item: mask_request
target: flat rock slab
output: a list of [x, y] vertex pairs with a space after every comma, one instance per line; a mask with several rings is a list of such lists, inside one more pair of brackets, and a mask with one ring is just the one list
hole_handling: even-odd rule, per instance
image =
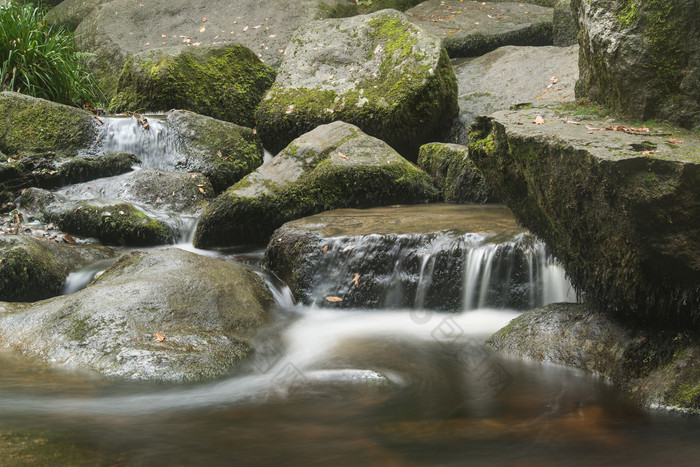
[[441, 39], [451, 58], [477, 56], [506, 45], [552, 45], [552, 34], [553, 9], [530, 4], [445, 0], [430, 0], [406, 11], [410, 19], [428, 32]]
[[132, 252], [123, 256], [85, 289], [75, 293], [31, 304], [0, 303], [0, 346], [59, 366], [87, 368], [109, 376], [164, 381], [186, 381], [210, 379], [223, 374], [252, 351], [247, 343], [257, 327], [267, 322], [267, 308], [272, 302], [272, 297], [263, 279], [252, 271], [239, 265], [175, 249], [161, 249], [148, 252]]
[[575, 286], [602, 309], [644, 321], [700, 322], [700, 149], [699, 134], [662, 126], [650, 129], [597, 118], [573, 115], [587, 111], [574, 105], [558, 109], [540, 108], [497, 112], [490, 118], [478, 118], [470, 135], [470, 156], [486, 177], [504, 196], [520, 223], [546, 241], [563, 263]]
[[477, 58], [466, 60], [454, 66], [458, 81], [459, 91], [460, 119], [468, 127], [478, 115], [489, 115], [496, 111], [509, 109], [513, 104], [544, 102], [569, 102], [575, 100], [574, 88], [578, 75], [578, 46], [566, 47], [543, 46], [537, 47], [504, 46]]

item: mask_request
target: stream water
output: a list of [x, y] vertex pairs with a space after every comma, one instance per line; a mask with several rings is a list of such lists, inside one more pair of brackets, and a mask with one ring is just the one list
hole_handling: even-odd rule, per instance
[[[287, 287], [261, 268], [262, 251], [204, 252], [183, 241], [178, 247], [251, 266], [266, 277], [276, 299], [273, 324], [261, 331], [253, 342], [256, 356], [216, 381], [197, 384], [161, 384], [114, 380], [75, 370], [51, 368], [8, 353], [0, 353], [0, 465], [358, 465], [540, 465], [696, 465], [700, 455], [700, 421], [696, 418], [640, 411], [625, 395], [603, 380], [572, 369], [502, 357], [486, 352], [482, 341], [518, 314], [519, 310], [486, 308], [479, 292], [483, 284], [502, 276], [494, 273], [495, 250], [508, 248], [507, 242], [471, 249], [464, 259], [464, 312], [443, 314], [419, 303], [407, 309], [339, 310], [294, 303]], [[561, 299], [574, 299], [562, 273], [542, 252], [534, 251], [531, 279], [541, 283], [533, 291], [534, 305]], [[108, 264], [102, 262], [71, 276], [66, 293], [79, 289]], [[423, 281], [434, 272], [427, 254], [420, 274]]]

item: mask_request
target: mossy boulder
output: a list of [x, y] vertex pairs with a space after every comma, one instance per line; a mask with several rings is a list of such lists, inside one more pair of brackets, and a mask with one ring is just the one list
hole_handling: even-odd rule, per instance
[[322, 18], [339, 18], [355, 16], [361, 14], [366, 14], [385, 9], [392, 9], [400, 11], [405, 11], [422, 2], [422, 0], [375, 0], [368, 2], [359, 3], [353, 0], [332, 0], [323, 2], [328, 6], [323, 8]]
[[566, 365], [608, 378], [618, 386], [628, 391], [633, 399], [647, 408], [661, 408], [690, 413], [700, 414], [700, 334], [695, 330], [688, 329], [680, 330], [631, 326], [627, 323], [619, 321], [587, 304], [567, 304], [559, 303], [528, 311], [517, 318], [487, 340], [487, 347], [508, 354], [550, 363]]
[[469, 157], [468, 147], [455, 144], [433, 143], [421, 146], [418, 159], [418, 166], [432, 176], [437, 188], [441, 192], [443, 200], [447, 202], [464, 203], [478, 203], [497, 202], [498, 198], [493, 189], [481, 172], [473, 163]]
[[35, 301], [51, 297], [60, 294], [68, 274], [83, 266], [115, 255], [112, 249], [102, 246], [59, 243], [45, 239], [41, 239], [28, 235], [2, 235], [0, 239], [0, 301]]
[[525, 46], [552, 45], [553, 29], [553, 9], [520, 2], [486, 2], [482, 3], [464, 2], [457, 0], [428, 0], [411, 9], [406, 12], [412, 21], [441, 40], [451, 58], [478, 56], [500, 47], [508, 45]]
[[126, 62], [119, 78], [116, 95], [110, 103], [110, 111], [119, 112], [143, 109], [147, 112], [166, 111], [172, 109], [189, 110], [200, 114], [250, 127], [254, 126], [254, 115], [256, 107], [275, 79], [275, 70], [262, 62], [251, 50], [240, 44], [226, 44], [218, 46], [161, 48], [133, 55]]
[[52, 152], [62, 155], [74, 156], [81, 150], [89, 148], [96, 140], [98, 123], [90, 113], [77, 108], [13, 92], [5, 91], [0, 93], [0, 151], [10, 156], [25, 154]]
[[96, 238], [107, 244], [137, 246], [169, 244], [173, 242], [173, 230], [164, 222], [149, 216], [130, 204], [121, 202], [107, 205], [92, 200], [80, 201], [71, 201], [45, 190], [36, 188], [29, 188], [23, 192], [19, 200], [21, 206], [37, 214], [43, 221], [54, 223], [63, 231], [76, 235]]
[[576, 105], [557, 109], [538, 108], [498, 112], [477, 121], [470, 135], [470, 158], [504, 198], [520, 223], [546, 242], [564, 265], [574, 284], [588, 301], [618, 316], [626, 316], [641, 322], [700, 323], [700, 143], [696, 135], [673, 127], [648, 127], [621, 122], [611, 125], [599, 117], [574, 115], [582, 111]]
[[577, 88], [577, 96], [599, 102], [624, 115], [637, 119], [665, 119], [688, 128], [700, 128], [700, 27], [700, 11], [696, 0], [571, 0], [580, 31], [580, 78]]
[[365, 134], [355, 126], [342, 121], [321, 126], [297, 139], [275, 157], [223, 193], [207, 207], [197, 226], [194, 243], [197, 247], [204, 248], [250, 243], [266, 243], [273, 231], [285, 222], [326, 210], [344, 207], [362, 208], [399, 203], [420, 203], [436, 199], [437, 193], [428, 175], [408, 162], [384, 142]]
[[147, 252], [132, 252], [124, 255], [86, 288], [73, 294], [31, 304], [0, 303], [0, 346], [59, 366], [87, 368], [109, 376], [162, 381], [193, 381], [211, 379], [224, 374], [252, 351], [248, 342], [255, 330], [267, 321], [267, 308], [272, 304], [272, 297], [263, 279], [252, 271], [239, 265], [175, 249], [160, 249]]
[[177, 163], [177, 169], [201, 173], [208, 177], [216, 192], [221, 192], [261, 165], [263, 161], [264, 151], [260, 140], [252, 129], [190, 112], [182, 111], [169, 111], [165, 122], [175, 137], [176, 143], [184, 158]]
[[368, 134], [384, 140], [405, 157], [415, 160], [419, 145], [439, 139], [457, 114], [457, 84], [449, 58], [439, 41], [408, 21], [405, 15], [394, 10], [383, 10], [376, 13], [352, 18], [316, 21], [297, 31], [286, 50], [284, 59], [274, 84], [261, 103], [256, 114], [258, 133], [268, 149], [274, 152], [281, 150], [295, 138], [322, 124], [340, 120], [356, 125]]

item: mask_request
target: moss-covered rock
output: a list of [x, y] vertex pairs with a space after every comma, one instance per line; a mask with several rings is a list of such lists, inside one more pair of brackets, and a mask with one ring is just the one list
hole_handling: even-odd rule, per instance
[[470, 136], [470, 157], [499, 192], [522, 224], [546, 242], [564, 265], [574, 284], [589, 301], [614, 314], [632, 317], [641, 322], [650, 321], [700, 323], [700, 144], [696, 135], [672, 127], [652, 128], [629, 124], [610, 125], [600, 118], [573, 115], [577, 110], [535, 108], [495, 113], [491, 118], [482, 118], [473, 126]]
[[51, 297], [60, 294], [68, 274], [84, 265], [92, 263], [98, 260], [114, 256], [114, 252], [107, 247], [59, 243], [26, 235], [0, 236], [0, 301], [35, 301]]
[[175, 136], [180, 151], [186, 158], [176, 165], [179, 170], [202, 173], [209, 178], [216, 192], [221, 192], [261, 165], [264, 153], [261, 141], [252, 129], [186, 111], [172, 111], [167, 114], [166, 123]]
[[441, 192], [443, 200], [447, 202], [466, 203], [478, 203], [497, 202], [498, 198], [493, 189], [481, 172], [473, 163], [469, 157], [468, 147], [454, 144], [436, 143], [430, 143], [420, 147], [418, 162], [418, 166], [432, 176], [437, 188]]
[[321, 17], [326, 18], [339, 18], [355, 16], [355, 15], [372, 13], [384, 9], [392, 9], [400, 11], [405, 11], [422, 2], [422, 0], [375, 0], [368, 2], [359, 3], [353, 0], [330, 0], [323, 3]]
[[404, 14], [391, 10], [383, 10], [377, 13], [346, 19], [317, 21], [296, 32], [286, 51], [284, 60], [274, 84], [261, 103], [256, 114], [258, 132], [266, 147], [274, 152], [279, 151], [295, 138], [322, 124], [340, 120], [357, 125], [368, 134], [384, 140], [403, 155], [415, 161], [419, 145], [440, 138], [457, 113], [457, 83], [447, 54], [439, 41], [408, 21]]
[[248, 341], [256, 329], [267, 321], [267, 308], [272, 302], [272, 297], [263, 279], [252, 271], [239, 265], [175, 249], [159, 249], [146, 252], [132, 252], [123, 256], [84, 290], [33, 304], [0, 303], [0, 346], [61, 366], [87, 368], [109, 376], [166, 381], [190, 381], [212, 379], [225, 373], [235, 364], [251, 352]]
[[451, 58], [478, 56], [500, 47], [508, 45], [525, 46], [552, 45], [552, 28], [553, 9], [519, 2], [491, 2], [480, 4], [473, 3], [465, 4], [458, 0], [428, 0], [407, 11], [412, 21], [441, 40]]
[[661, 118], [689, 128], [700, 127], [700, 27], [700, 11], [696, 0], [571, 0], [581, 33], [579, 37], [580, 51], [580, 78], [577, 88], [577, 96], [597, 101], [622, 114], [638, 119]]
[[26, 154], [52, 152], [62, 155], [73, 156], [81, 150], [90, 147], [95, 141], [97, 134], [97, 122], [91, 114], [80, 109], [13, 92], [5, 91], [0, 94], [0, 150], [9, 156], [20, 154]]
[[663, 408], [690, 413], [700, 414], [700, 336], [696, 330], [676, 330], [631, 326], [627, 323], [618, 321], [587, 304], [553, 304], [524, 313], [491, 337], [487, 343], [490, 348], [510, 354], [550, 363], [567, 365], [606, 377], [625, 390], [640, 404], [649, 408]]
[[404, 159], [384, 142], [364, 134], [358, 127], [342, 122], [336, 122], [321, 126], [297, 139], [275, 157], [223, 193], [208, 206], [198, 224], [194, 241], [196, 246], [205, 248], [246, 243], [266, 243], [273, 231], [287, 221], [331, 209], [346, 207], [362, 208], [399, 203], [419, 203], [436, 199], [437, 193], [428, 175]]
[[131, 56], [126, 62], [119, 78], [116, 96], [111, 100], [110, 111], [119, 112], [143, 109], [148, 112], [166, 111], [172, 109], [183, 109], [249, 127], [254, 126], [254, 113], [258, 104], [275, 79], [275, 70], [263, 63], [251, 50], [240, 44], [225, 44], [217, 46], [161, 48]]

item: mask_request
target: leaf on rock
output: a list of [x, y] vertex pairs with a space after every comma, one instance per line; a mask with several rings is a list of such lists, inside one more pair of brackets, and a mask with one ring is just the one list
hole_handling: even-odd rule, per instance
[[165, 336], [162, 334], [158, 333], [154, 333], [153, 335], [155, 339], [159, 342], [163, 342], [165, 340]]
[[354, 276], [353, 281], [352, 281], [356, 288], [359, 288], [359, 281], [360, 277], [361, 277], [359, 273], [355, 273]]
[[545, 122], [544, 118], [540, 115], [538, 114], [532, 122], [532, 123], [537, 124], [544, 124]]
[[671, 138], [667, 140], [668, 143], [673, 144], [681, 144], [685, 142], [685, 140], [682, 140], [674, 138]]
[[343, 300], [342, 298], [333, 296], [329, 296], [325, 297], [325, 300], [329, 302], [342, 302]]
[[325, 254], [326, 254], [328, 250], [328, 245], [325, 245], [322, 251], [324, 255]]
[[342, 159], [347, 160], [349, 160], [349, 158], [341, 152], [338, 152], [338, 156]]

